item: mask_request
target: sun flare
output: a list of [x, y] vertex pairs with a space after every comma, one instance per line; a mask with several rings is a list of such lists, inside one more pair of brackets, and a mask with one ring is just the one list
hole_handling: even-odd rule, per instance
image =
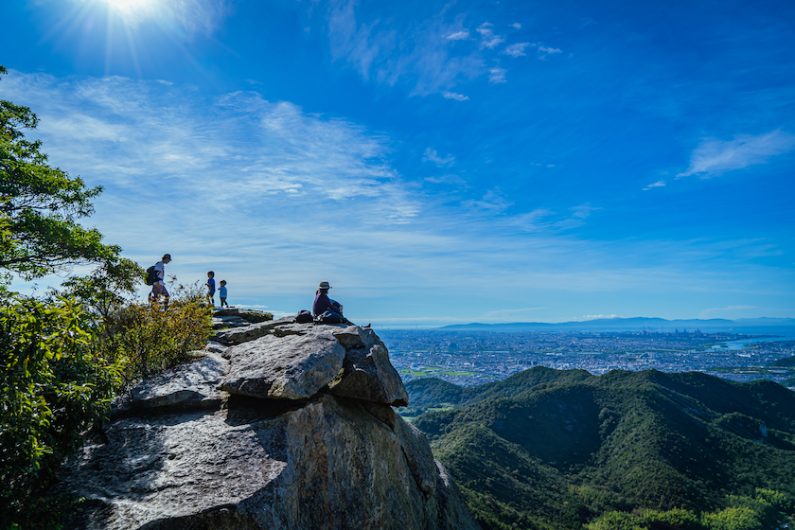
[[154, 14], [160, 4], [160, 0], [103, 0], [110, 10], [115, 12], [122, 17], [129, 20], [139, 19]]

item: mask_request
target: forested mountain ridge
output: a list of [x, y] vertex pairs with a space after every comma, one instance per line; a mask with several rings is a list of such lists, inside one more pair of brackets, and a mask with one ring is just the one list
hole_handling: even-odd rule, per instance
[[735, 502], [728, 495], [755, 495], [755, 488], [770, 488], [783, 494], [787, 502], [795, 495], [795, 393], [775, 383], [763, 381], [745, 384], [734, 383], [700, 373], [626, 372], [617, 370], [598, 377], [579, 370], [559, 371], [541, 367], [523, 371], [505, 380], [467, 389], [434, 380], [416, 380], [407, 385], [414, 414], [446, 402], [446, 407], [421, 413], [414, 423], [432, 439], [435, 454], [448, 467], [464, 493], [470, 508], [486, 528], [578, 528], [610, 511], [684, 508], [694, 513], [720, 511]]

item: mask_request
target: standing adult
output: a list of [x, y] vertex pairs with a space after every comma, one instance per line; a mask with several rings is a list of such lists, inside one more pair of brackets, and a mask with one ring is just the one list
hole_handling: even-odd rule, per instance
[[150, 300], [154, 303], [159, 302], [161, 297], [163, 298], [163, 303], [164, 309], [168, 309], [169, 299], [169, 294], [164, 282], [165, 278], [165, 265], [171, 262], [171, 255], [167, 253], [162, 256], [162, 259], [153, 266], [157, 278], [152, 286], [152, 290], [150, 294]]

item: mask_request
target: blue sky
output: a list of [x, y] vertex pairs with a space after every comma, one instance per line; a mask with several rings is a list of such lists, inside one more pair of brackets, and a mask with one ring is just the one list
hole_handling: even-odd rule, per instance
[[90, 222], [145, 267], [166, 250], [175, 256], [169, 270], [184, 282], [201, 279], [209, 268], [228, 281], [230, 301], [288, 313], [309, 306], [316, 282], [329, 280], [350, 317], [392, 327], [467, 321], [561, 321], [601, 315], [683, 317], [795, 316], [795, 4], [788, 2], [630, 2], [626, 1], [490, 2], [375, 1], [39, 0], [0, 3], [0, 61], [11, 71], [0, 83], [0, 97], [31, 106], [42, 118], [38, 132], [53, 163], [106, 189]]

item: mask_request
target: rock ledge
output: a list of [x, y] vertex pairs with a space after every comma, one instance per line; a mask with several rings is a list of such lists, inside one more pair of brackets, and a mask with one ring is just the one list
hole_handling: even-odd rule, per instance
[[407, 405], [407, 391], [390, 361], [386, 347], [373, 330], [356, 326], [296, 324], [290, 318], [253, 324], [219, 332], [209, 351], [200, 353], [198, 358], [140, 383], [116, 407], [114, 418], [104, 429], [102, 440], [85, 446], [68, 467], [63, 483], [70, 492], [86, 499], [85, 510], [76, 517], [75, 528], [104, 529], [407, 529], [477, 529], [445, 470], [434, 459], [423, 435], [394, 412], [392, 405]]

